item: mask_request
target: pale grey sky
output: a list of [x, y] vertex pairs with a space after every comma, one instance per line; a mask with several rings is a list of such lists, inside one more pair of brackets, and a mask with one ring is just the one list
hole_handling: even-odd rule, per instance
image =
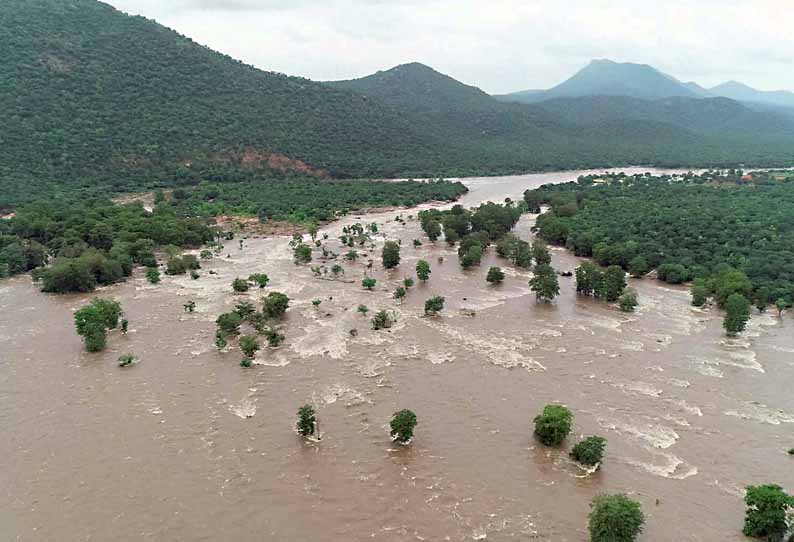
[[151, 18], [205, 45], [260, 68], [320, 80], [355, 78], [411, 61], [421, 62], [466, 83], [493, 93], [554, 86], [596, 57], [650, 64], [684, 81], [692, 80], [709, 87], [732, 78], [763, 90], [794, 89], [794, 0], [105, 0], [122, 11]]

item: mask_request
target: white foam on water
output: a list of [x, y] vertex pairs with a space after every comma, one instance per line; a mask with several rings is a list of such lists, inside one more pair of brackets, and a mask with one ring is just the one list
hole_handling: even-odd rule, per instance
[[657, 388], [650, 384], [641, 381], [619, 382], [615, 382], [604, 380], [603, 383], [606, 383], [617, 389], [634, 396], [640, 395], [657, 398], [661, 396], [663, 390]]
[[619, 433], [627, 435], [645, 444], [657, 449], [666, 449], [671, 447], [676, 443], [679, 438], [678, 432], [669, 427], [650, 423], [643, 425], [634, 425], [630, 423], [617, 420], [609, 420], [599, 419], [598, 422], [602, 428], [613, 430]]
[[366, 403], [371, 403], [373, 402], [365, 398], [363, 394], [345, 383], [338, 383], [327, 386], [319, 392], [313, 393], [313, 401], [316, 403], [322, 403], [326, 405], [330, 405], [340, 401], [345, 403], [345, 406], [355, 406]]
[[747, 420], [751, 420], [772, 425], [777, 425], [794, 423], [794, 415], [786, 412], [780, 409], [775, 409], [754, 401], [743, 401], [738, 409], [726, 411], [725, 415], [737, 417]]
[[229, 406], [230, 411], [237, 416], [243, 419], [251, 418], [255, 415], [257, 408], [255, 403], [253, 399], [249, 396], [242, 399], [239, 403]]
[[682, 480], [698, 474], [697, 467], [690, 465], [675, 455], [666, 453], [659, 453], [654, 454], [665, 461], [661, 464], [651, 463], [629, 459], [627, 462], [636, 467], [640, 468], [653, 475], [669, 479]]

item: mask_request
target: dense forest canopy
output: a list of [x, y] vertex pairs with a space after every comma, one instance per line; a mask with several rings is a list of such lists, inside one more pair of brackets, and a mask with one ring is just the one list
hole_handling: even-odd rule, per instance
[[412, 206], [429, 201], [453, 201], [468, 190], [462, 183], [439, 180], [426, 182], [416, 181], [393, 182], [347, 181], [318, 181], [293, 179], [253, 183], [202, 183], [193, 190], [176, 190], [164, 205], [182, 216], [202, 216], [206, 217], [230, 214], [256, 216], [263, 222], [273, 220], [297, 223], [326, 221], [331, 220], [339, 214], [368, 208], [394, 206]]
[[787, 172], [754, 173], [746, 176], [738, 170], [723, 173], [711, 172], [675, 177], [609, 175], [581, 177], [578, 181], [561, 185], [547, 185], [525, 194], [528, 204], [545, 203], [552, 209], [538, 218], [537, 225], [540, 233], [547, 241], [566, 246], [580, 256], [592, 256], [603, 265], [619, 265], [625, 269], [639, 271], [655, 269], [660, 279], [673, 283], [727, 276], [731, 269], [747, 276], [751, 285], [744, 294], [773, 302], [781, 298], [794, 303], [794, 174]]
[[202, 181], [221, 182], [312, 175], [320, 177], [423, 177], [505, 173], [642, 163], [664, 166], [720, 166], [737, 163], [779, 165], [794, 161], [794, 133], [777, 128], [774, 137], [746, 137], [741, 130], [706, 134], [685, 123], [671, 121], [662, 114], [606, 115], [584, 125], [540, 107], [500, 103], [482, 92], [418, 64], [404, 66], [357, 81], [325, 84], [256, 69], [209, 49], [145, 18], [128, 16], [96, 0], [6, 0], [0, 4], [0, 103], [5, 127], [0, 135], [0, 211], [13, 209], [44, 194], [63, 195], [79, 188], [99, 193], [194, 185]]

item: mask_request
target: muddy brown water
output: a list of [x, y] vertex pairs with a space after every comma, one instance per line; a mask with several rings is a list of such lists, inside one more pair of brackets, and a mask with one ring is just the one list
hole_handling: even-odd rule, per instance
[[[415, 218], [402, 227], [390, 213], [363, 217], [381, 225], [376, 256], [384, 239], [402, 239], [402, 265], [388, 273], [375, 264], [376, 291], [366, 293], [360, 286], [366, 259], [342, 265], [350, 282], [315, 280], [309, 268], [293, 266], [287, 237], [247, 239], [243, 251], [231, 240], [222, 256], [206, 264], [199, 280], [164, 276], [161, 285], [149, 286], [139, 269], [131, 280], [95, 293], [120, 300], [130, 321], [130, 334], [111, 333], [107, 352], [88, 355], [73, 330], [72, 313], [92, 295], [51, 296], [39, 293], [26, 276], [0, 282], [0, 539], [27, 541], [208, 541], [229, 540], [340, 541], [587, 540], [587, 515], [592, 497], [601, 492], [627, 492], [642, 503], [647, 519], [643, 541], [741, 541], [744, 485], [774, 482], [794, 491], [794, 468], [786, 450], [794, 445], [794, 318], [754, 314], [749, 330], [734, 341], [723, 337], [719, 311], [691, 309], [687, 291], [649, 280], [631, 280], [642, 301], [638, 313], [626, 315], [607, 305], [575, 297], [573, 278], [561, 278], [561, 296], [552, 304], [538, 304], [526, 287], [530, 274], [500, 262], [490, 248], [480, 268], [462, 272], [455, 253], [442, 242], [411, 247], [421, 230]], [[215, 317], [243, 297], [231, 293], [232, 278], [267, 272], [273, 289], [293, 298], [282, 328], [288, 339], [282, 348], [261, 351], [252, 369], [240, 369], [238, 348], [219, 353], [212, 345]], [[570, 173], [467, 180], [472, 191], [463, 198], [464, 205], [519, 196], [528, 187], [576, 178]], [[532, 438], [532, 418], [550, 402], [562, 402], [575, 412], [575, 429], [563, 449], [545, 449]], [[592, 474], [570, 462], [567, 452], [580, 437], [594, 434], [609, 438], [603, 469]], [[413, 408], [420, 420], [411, 446], [392, 445], [387, 431], [390, 414], [401, 408]], [[304, 442], [294, 433], [295, 411], [307, 401], [318, 405], [322, 442]], [[421, 257], [431, 262], [431, 281], [413, 287], [402, 305], [391, 298], [391, 292]], [[374, 332], [355, 308], [360, 304], [394, 310], [399, 320], [390, 332]], [[436, 293], [447, 298], [446, 308], [439, 318], [422, 318], [423, 301]], [[507, 269], [505, 284], [491, 288], [483, 278], [493, 263]], [[579, 261], [563, 250], [553, 250], [554, 267], [571, 271]], [[141, 359], [137, 366], [118, 368], [116, 358], [130, 351]], [[527, 240], [534, 216], [524, 216], [516, 229]], [[325, 228], [333, 240], [352, 216]], [[192, 298], [197, 312], [186, 315], [181, 305]]]

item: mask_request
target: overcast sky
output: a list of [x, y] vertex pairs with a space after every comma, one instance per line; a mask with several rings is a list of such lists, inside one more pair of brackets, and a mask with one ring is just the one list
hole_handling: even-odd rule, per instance
[[733, 78], [764, 90], [794, 89], [794, 0], [105, 0], [121, 10], [154, 19], [205, 45], [260, 68], [320, 80], [355, 78], [402, 63], [419, 61], [462, 81], [493, 93], [554, 86], [596, 57], [650, 64], [684, 81], [693, 80], [709, 87]]

